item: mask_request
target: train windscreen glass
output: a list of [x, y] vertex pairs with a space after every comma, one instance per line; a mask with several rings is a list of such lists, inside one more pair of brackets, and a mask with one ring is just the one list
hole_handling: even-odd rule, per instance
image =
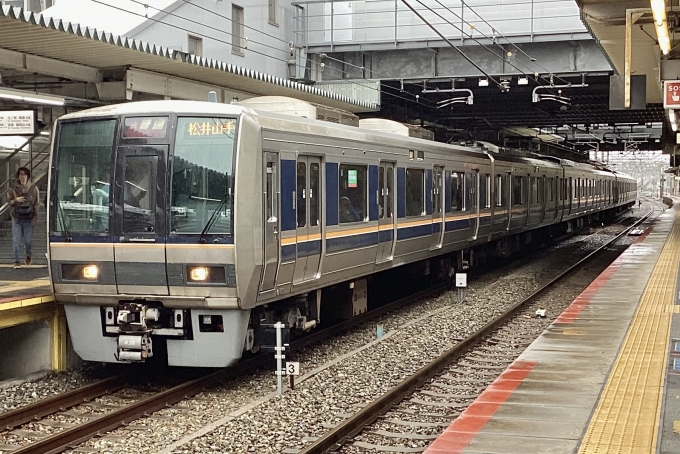
[[233, 175], [232, 171], [236, 120], [232, 118], [188, 117], [178, 118], [172, 173], [171, 232], [175, 234], [197, 234], [228, 235], [232, 233], [232, 191]]
[[105, 233], [109, 232], [109, 195], [111, 166], [116, 124], [116, 119], [77, 122], [61, 124], [58, 135], [56, 163], [57, 174], [56, 181], [57, 206], [53, 226], [55, 232], [66, 232]]

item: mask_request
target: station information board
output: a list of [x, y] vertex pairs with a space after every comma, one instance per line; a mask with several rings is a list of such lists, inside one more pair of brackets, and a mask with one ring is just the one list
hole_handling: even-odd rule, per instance
[[0, 136], [34, 135], [37, 131], [37, 125], [35, 111], [31, 110], [17, 110], [13, 111], [0, 111]]

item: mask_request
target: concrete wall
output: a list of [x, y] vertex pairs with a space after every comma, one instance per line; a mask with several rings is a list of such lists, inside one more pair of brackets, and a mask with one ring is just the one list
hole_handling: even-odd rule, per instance
[[[168, 9], [166, 15], [157, 19], [171, 25], [149, 21], [126, 34], [130, 38], [157, 44], [186, 52], [188, 48], [188, 37], [191, 35], [202, 39], [202, 57], [213, 59], [256, 70], [284, 78], [288, 75], [287, 62], [289, 55], [289, 42], [293, 40], [293, 11], [290, 0], [279, 0], [279, 12], [278, 25], [269, 24], [268, 0], [237, 0], [229, 1], [199, 0], [193, 3], [209, 10], [204, 10], [180, 1], [174, 9]], [[243, 8], [245, 22], [244, 35], [247, 39], [247, 49], [243, 51], [243, 56], [232, 53], [231, 21], [232, 3]]]
[[[0, 329], [0, 380], [19, 379], [41, 371], [48, 371], [52, 370], [51, 355], [51, 328], [46, 320], [8, 328]], [[80, 365], [81, 361], [74, 352], [69, 339], [67, 350], [67, 365], [69, 369]]]
[[42, 321], [0, 330], [0, 380], [19, 378], [39, 371], [51, 369], [51, 330], [48, 322]]

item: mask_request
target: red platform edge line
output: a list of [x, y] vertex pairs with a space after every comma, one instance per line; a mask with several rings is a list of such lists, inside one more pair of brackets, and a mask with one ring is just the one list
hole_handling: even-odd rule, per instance
[[422, 454], [458, 454], [462, 452], [482, 428], [529, 374], [532, 369], [536, 366], [537, 362], [533, 361], [516, 360], [456, 419], [452, 423]]

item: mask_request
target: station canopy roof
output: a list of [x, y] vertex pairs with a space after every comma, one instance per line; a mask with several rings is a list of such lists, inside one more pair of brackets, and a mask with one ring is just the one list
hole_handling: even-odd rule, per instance
[[[0, 73], [3, 77], [1, 87], [8, 87], [8, 81], [19, 81], [11, 87], [44, 93], [55, 92], [46, 87], [55, 87], [55, 82], [66, 85], [81, 82], [100, 84], [104, 82], [123, 83], [125, 71], [134, 70], [145, 76], [161, 76], [173, 78], [187, 86], [187, 82], [201, 84], [199, 88], [215, 87], [245, 93], [251, 96], [271, 95], [288, 96], [357, 113], [379, 110], [378, 105], [257, 71], [215, 60], [199, 57], [160, 45], [129, 39], [105, 29], [93, 28], [55, 18], [64, 0], [42, 14], [5, 6], [0, 9]], [[126, 25], [105, 25], [109, 29], [115, 29], [120, 32], [139, 26], [134, 20]], [[105, 24], [116, 24], [128, 20], [124, 18], [113, 18], [108, 10]], [[176, 3], [168, 0], [148, 0], [149, 5], [161, 6]], [[64, 8], [70, 4], [80, 0], [66, 0]], [[115, 74], [124, 75], [116, 81]], [[84, 15], [83, 20], [92, 19]], [[221, 101], [229, 102], [230, 98]]]

